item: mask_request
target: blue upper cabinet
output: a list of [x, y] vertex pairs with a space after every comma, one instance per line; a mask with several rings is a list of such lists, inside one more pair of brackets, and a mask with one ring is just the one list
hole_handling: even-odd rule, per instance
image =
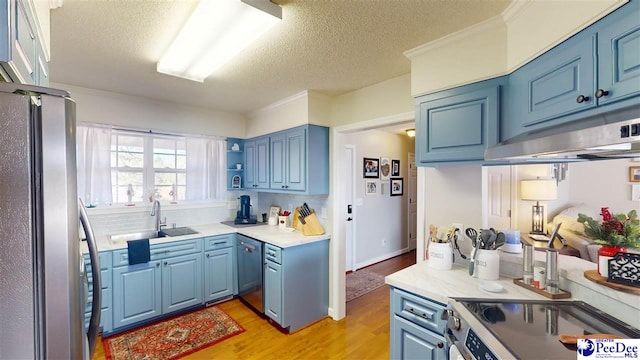
[[506, 81], [503, 77], [423, 96], [416, 99], [416, 143], [417, 163], [423, 165], [437, 165], [444, 162], [457, 162], [480, 161], [484, 160], [484, 150], [489, 146], [497, 144], [500, 110], [500, 99], [501, 85]]
[[28, 0], [0, 0], [0, 66], [12, 82], [45, 86], [49, 84], [48, 64], [46, 60], [43, 44], [37, 33], [37, 17], [31, 12]]
[[595, 91], [595, 33], [590, 36], [572, 39], [546, 53], [540, 58], [531, 62], [512, 74], [510, 81], [513, 99], [516, 105], [517, 112], [515, 116], [523, 127], [534, 125], [575, 112], [585, 110], [595, 106], [595, 99], [593, 95]]
[[624, 12], [602, 19], [602, 27], [598, 32], [598, 88], [595, 94], [599, 105], [606, 104], [631, 98], [640, 95], [640, 4], [637, 0], [623, 7]]
[[275, 134], [270, 137], [271, 153], [271, 172], [270, 188], [275, 190], [302, 191], [306, 191], [306, 128], [296, 128], [291, 130], [280, 132]]
[[510, 75], [509, 84], [511, 102], [501, 127], [501, 141], [525, 132], [575, 121], [587, 116], [638, 104], [637, 97], [640, 93], [640, 2], [633, 0], [586, 29], [525, 65]]
[[269, 137], [265, 136], [247, 140], [245, 143], [245, 168], [244, 172], [245, 178], [245, 182], [244, 187], [247, 189], [269, 189]]

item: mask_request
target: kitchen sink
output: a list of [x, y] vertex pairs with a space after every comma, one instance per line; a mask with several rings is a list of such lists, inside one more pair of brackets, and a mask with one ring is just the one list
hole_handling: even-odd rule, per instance
[[175, 228], [170, 228], [162, 229], [159, 233], [163, 236], [180, 236], [187, 235], [198, 234], [198, 232], [189, 227], [179, 227]]
[[163, 234], [163, 231], [158, 232], [158, 231], [153, 230], [151, 231], [143, 231], [132, 233], [121, 234], [115, 235], [108, 235], [109, 242], [113, 244], [121, 243], [134, 240], [149, 239], [164, 237], [169, 235]]
[[150, 239], [168, 237], [181, 236], [186, 235], [197, 234], [198, 232], [189, 227], [180, 227], [176, 228], [163, 229], [160, 231], [153, 230], [122, 234], [112, 235], [108, 235], [109, 242], [113, 244], [117, 244], [124, 243], [128, 241], [146, 239]]

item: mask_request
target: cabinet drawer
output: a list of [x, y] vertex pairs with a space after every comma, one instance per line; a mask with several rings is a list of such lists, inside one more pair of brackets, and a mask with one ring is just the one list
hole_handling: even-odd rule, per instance
[[442, 319], [442, 315], [446, 307], [444, 304], [438, 303], [398, 289], [392, 289], [391, 310], [392, 312], [405, 319], [438, 333], [443, 334], [446, 326], [446, 321]]
[[270, 244], [265, 244], [265, 259], [272, 261], [278, 264], [281, 264], [281, 248], [278, 247]]
[[[170, 257], [190, 254], [200, 252], [202, 251], [202, 239], [194, 239], [190, 240], [186, 240], [168, 243], [156, 244], [150, 246], [150, 261], [164, 259]], [[117, 266], [128, 265], [128, 251], [127, 248], [113, 251], [113, 267]]]
[[204, 251], [208, 251], [222, 248], [231, 247], [233, 244], [233, 234], [223, 234], [225, 235], [212, 236], [204, 238]]
[[[104, 270], [108, 270], [110, 268], [111, 264], [111, 259], [110, 252], [99, 252], [99, 257], [100, 269]], [[88, 253], [84, 254], [83, 255], [86, 267], [86, 271], [89, 273], [91, 272], [90, 261], [90, 257]]]

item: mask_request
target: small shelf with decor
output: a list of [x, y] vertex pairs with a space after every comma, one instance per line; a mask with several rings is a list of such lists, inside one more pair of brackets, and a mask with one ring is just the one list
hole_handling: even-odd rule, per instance
[[244, 140], [236, 138], [227, 138], [227, 186], [228, 190], [243, 190], [244, 166]]

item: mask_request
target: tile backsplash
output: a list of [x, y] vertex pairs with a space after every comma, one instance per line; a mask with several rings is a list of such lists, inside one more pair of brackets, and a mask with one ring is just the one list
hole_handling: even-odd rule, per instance
[[[162, 217], [166, 219], [167, 226], [171, 228], [174, 223], [178, 226], [192, 226], [216, 223], [235, 219], [236, 213], [236, 199], [241, 195], [249, 195], [253, 206], [252, 213], [261, 221], [261, 213], [268, 213], [270, 206], [275, 205], [279, 206], [284, 210], [292, 211], [306, 202], [318, 215], [320, 223], [326, 227], [327, 219], [321, 218], [322, 208], [328, 208], [328, 195], [317, 196], [295, 195], [272, 193], [240, 192], [228, 192], [226, 206], [222, 204], [180, 205], [162, 205]], [[110, 209], [106, 211], [102, 209], [88, 209], [88, 213], [94, 233], [98, 236], [127, 233], [155, 229], [155, 217], [150, 216], [150, 205], [132, 208]], [[290, 204], [293, 209], [288, 209]]]

